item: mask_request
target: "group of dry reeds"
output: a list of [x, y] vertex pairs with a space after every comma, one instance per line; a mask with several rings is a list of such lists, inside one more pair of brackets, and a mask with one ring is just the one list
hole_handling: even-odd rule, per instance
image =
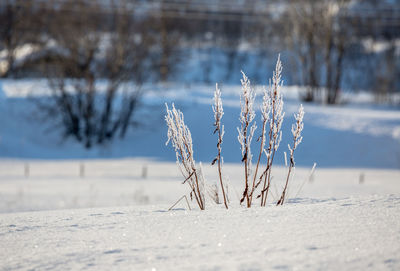
[[[240, 144], [244, 171], [244, 189], [239, 204], [245, 203], [250, 208], [257, 198], [261, 206], [266, 206], [272, 179], [271, 171], [275, 156], [282, 138], [282, 133], [281, 129], [284, 116], [282, 94], [281, 90], [282, 84], [282, 65], [279, 57], [268, 87], [264, 88], [263, 98], [261, 108], [261, 131], [257, 139], [259, 145], [255, 167], [252, 163], [253, 157], [251, 149], [252, 142], [256, 129], [254, 102], [256, 96], [255, 91], [246, 75], [242, 72], [243, 79], [241, 79], [242, 91], [240, 100], [241, 110], [239, 119], [241, 126], [237, 128], [238, 134], [238, 140]], [[184, 114], [172, 105], [172, 109], [166, 108], [167, 112], [165, 118], [168, 128], [168, 139], [167, 144], [171, 141], [176, 153], [177, 163], [184, 178], [183, 182], [190, 186], [190, 198], [195, 200], [201, 210], [205, 210], [205, 200], [206, 186], [201, 165], [197, 166], [193, 157], [193, 145], [190, 131], [184, 122]], [[224, 126], [221, 121], [224, 114], [220, 89], [216, 84], [213, 109], [215, 121], [214, 126], [214, 132], [217, 136], [217, 154], [212, 164], [217, 164], [220, 189], [224, 205], [228, 210], [229, 204], [226, 181], [225, 183], [222, 170], [223, 163], [222, 147], [224, 132]], [[288, 171], [281, 195], [275, 205], [283, 205], [287, 196], [288, 184], [295, 165], [294, 152], [302, 140], [304, 108], [301, 104], [295, 118], [295, 122], [292, 126], [293, 143], [289, 146], [289, 160]], [[212, 197], [215, 201], [219, 201], [218, 188]]]

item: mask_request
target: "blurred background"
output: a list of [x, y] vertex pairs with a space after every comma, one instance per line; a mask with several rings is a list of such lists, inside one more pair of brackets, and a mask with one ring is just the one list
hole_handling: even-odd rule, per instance
[[[359, 194], [394, 193], [399, 190], [400, 143], [400, 0], [109, 0], [0, 0], [0, 212], [117, 205], [171, 203], [185, 193], [180, 173], [174, 162], [176, 157], [172, 146], [166, 146], [165, 103], [173, 104], [184, 112], [186, 122], [192, 133], [196, 161], [203, 161], [209, 184], [217, 180], [215, 168], [208, 165], [216, 156], [216, 137], [212, 134], [214, 121], [211, 106], [216, 82], [221, 86], [225, 114], [222, 120], [225, 130], [222, 154], [227, 165], [226, 175], [239, 192], [242, 187], [241, 151], [237, 138], [241, 70], [247, 74], [257, 92], [257, 109], [261, 101], [263, 86], [267, 85], [279, 54], [283, 63], [284, 97], [286, 115], [283, 124], [283, 139], [274, 161], [277, 192], [286, 173], [284, 155], [293, 139], [290, 132], [293, 116], [301, 102], [305, 107], [303, 141], [296, 152], [297, 175], [292, 179], [295, 184], [290, 197], [307, 196], [340, 197]], [[318, 165], [315, 177], [308, 174], [315, 161]], [[260, 147], [254, 140], [253, 153]], [[309, 185], [302, 190], [305, 180]]]
[[326, 103], [337, 103], [337, 92], [342, 89], [361, 90], [370, 90], [376, 93], [378, 100], [390, 99], [390, 95], [399, 91], [400, 2], [396, 0], [302, 0], [289, 1], [281, 0], [213, 0], [156, 0], [145, 1], [134, 0], [4, 0], [0, 4], [0, 76], [4, 78], [45, 77], [51, 76], [88, 77], [108, 79], [122, 78], [133, 80], [138, 84], [145, 82], [174, 81], [189, 83], [213, 83], [217, 81], [227, 83], [237, 83], [237, 70], [244, 69], [255, 83], [265, 82], [266, 70], [272, 70], [277, 53], [281, 53], [286, 66], [286, 84], [307, 86], [310, 90], [305, 94], [304, 100], [314, 100], [319, 88], [324, 88], [329, 94]]
[[[235, 0], [148, 0], [2, 0], [0, 4], [0, 75], [2, 84], [0, 96], [11, 98], [18, 96], [30, 97], [29, 102], [23, 107], [36, 107], [37, 119], [51, 124], [47, 128], [61, 131], [61, 139], [72, 139], [88, 149], [123, 137], [146, 116], [136, 117], [144, 96], [155, 90], [161, 92], [173, 83], [189, 91], [193, 85], [212, 85], [218, 82], [226, 86], [239, 84], [240, 70], [244, 70], [254, 85], [267, 84], [279, 53], [284, 64], [284, 80], [286, 86], [296, 86], [300, 101], [328, 105], [349, 103], [346, 94], [369, 93], [373, 103], [389, 105], [398, 110], [400, 102], [400, 1], [396, 0]], [[22, 137], [18, 143], [22, 150], [27, 139]], [[11, 114], [10, 108], [3, 108], [3, 113]], [[152, 110], [148, 99], [148, 111]], [[20, 156], [14, 151], [11, 156]]]

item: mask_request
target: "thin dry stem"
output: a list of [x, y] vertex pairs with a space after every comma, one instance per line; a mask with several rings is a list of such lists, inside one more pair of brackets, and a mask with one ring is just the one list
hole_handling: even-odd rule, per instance
[[224, 132], [224, 128], [223, 124], [221, 127], [221, 120], [224, 114], [222, 104], [221, 96], [221, 92], [219, 88], [218, 89], [218, 84], [216, 84], [216, 89], [214, 94], [214, 98], [215, 104], [213, 107], [215, 122], [214, 124], [215, 128], [214, 133], [218, 132], [218, 139], [217, 148], [218, 152], [217, 155], [212, 164], [214, 164], [216, 160], [218, 163], [218, 173], [225, 207], [228, 209], [227, 199], [224, 186], [222, 175], [222, 159], [221, 155], [222, 149], [222, 144]]
[[281, 196], [277, 203], [277, 205], [283, 205], [287, 191], [289, 181], [292, 170], [295, 166], [294, 156], [294, 152], [299, 144], [301, 143], [302, 139], [301, 132], [303, 129], [303, 125], [304, 109], [302, 105], [301, 104], [299, 109], [298, 114], [295, 115], [296, 123], [292, 126], [293, 142], [293, 147], [288, 146], [290, 153], [290, 157], [288, 173], [286, 179], [285, 185]]
[[176, 201], [168, 210], [168, 211], [172, 210], [172, 208], [176, 206], [183, 198], [185, 198], [187, 205], [190, 211], [191, 209], [191, 208], [189, 204], [189, 202], [186, 196], [187, 195], [184, 195]]
[[265, 152], [267, 157], [267, 161], [266, 168], [261, 176], [264, 176], [263, 188], [261, 192], [261, 206], [265, 206], [268, 197], [268, 193], [271, 185], [271, 170], [275, 155], [280, 143], [282, 135], [281, 128], [283, 120], [284, 115], [283, 108], [283, 102], [282, 95], [280, 89], [282, 85], [281, 75], [282, 71], [282, 66], [279, 54], [272, 80], [272, 85], [270, 81], [269, 94], [271, 106], [271, 114], [269, 132], [268, 136], [269, 140], [268, 148]]
[[241, 204], [246, 198], [247, 207], [251, 207], [251, 201], [249, 193], [249, 180], [251, 168], [251, 164], [252, 156], [250, 147], [253, 135], [256, 128], [255, 123], [251, 124], [255, 116], [255, 111], [254, 113], [253, 107], [255, 96], [255, 91], [250, 87], [250, 82], [246, 75], [242, 71], [243, 78], [241, 81], [242, 85], [241, 106], [241, 113], [239, 119], [241, 123], [241, 129], [238, 128], [238, 140], [241, 145], [242, 155], [242, 162], [244, 163], [245, 183], [245, 187], [241, 201], [240, 200]]

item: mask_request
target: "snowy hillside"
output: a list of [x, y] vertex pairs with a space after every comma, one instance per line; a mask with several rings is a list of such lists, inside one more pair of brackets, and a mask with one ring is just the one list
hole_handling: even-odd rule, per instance
[[[26, 95], [46, 92], [44, 81], [27, 81], [3, 81], [3, 91], [8, 98], [2, 100], [0, 104], [0, 157], [7, 158], [73, 159], [100, 158], [144, 157], [174, 162], [175, 156], [172, 150], [164, 144], [166, 140], [165, 109], [164, 102], [173, 103], [185, 113], [185, 120], [192, 133], [196, 160], [208, 163], [214, 159], [216, 139], [212, 133], [213, 115], [211, 107], [214, 86], [186, 86], [178, 85], [156, 86], [145, 86], [146, 92], [141, 109], [134, 119], [141, 124], [137, 129], [133, 128], [126, 138], [101, 148], [97, 148], [87, 151], [71, 140], [63, 141], [57, 129], [49, 123], [45, 123], [37, 118], [38, 113]], [[371, 105], [372, 96], [366, 94], [343, 95], [348, 104], [330, 107], [321, 105], [305, 104], [305, 117], [304, 140], [296, 155], [297, 165], [311, 167], [316, 161], [319, 167], [400, 168], [400, 112], [394, 108]], [[225, 162], [240, 163], [240, 146], [237, 140], [236, 128], [239, 124], [239, 98], [240, 88], [235, 86], [221, 86], [225, 114], [223, 120], [226, 132], [224, 137], [223, 154]], [[290, 139], [290, 128], [293, 122], [293, 114], [299, 105], [298, 94], [299, 89], [295, 87], [286, 87], [283, 91], [286, 114], [283, 124], [283, 141], [277, 155], [276, 163], [284, 165], [283, 153]], [[257, 87], [259, 93], [257, 102], [261, 101], [261, 87]], [[260, 115], [257, 111], [256, 121], [260, 124]]]

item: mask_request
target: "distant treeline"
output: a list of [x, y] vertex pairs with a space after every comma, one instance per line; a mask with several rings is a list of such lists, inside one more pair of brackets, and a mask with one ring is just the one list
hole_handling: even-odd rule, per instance
[[240, 1], [228, 0], [148, 0], [3, 0], [0, 4], [0, 77], [13, 77], [85, 78], [93, 82], [98, 78], [119, 82], [128, 80], [140, 85], [146, 81], [184, 80], [210, 83], [215, 80], [231, 84], [232, 73], [237, 73], [240, 68], [247, 69], [249, 77], [262, 82], [262, 68], [266, 73], [275, 61], [277, 53], [281, 53], [287, 71], [284, 76], [288, 83], [306, 86], [303, 99], [309, 101], [323, 98], [325, 103], [332, 104], [338, 102], [341, 89], [369, 89], [376, 92], [378, 98], [383, 100], [400, 91], [400, 2], [379, 0], [283, 0], [279, 1], [253, 0]]

